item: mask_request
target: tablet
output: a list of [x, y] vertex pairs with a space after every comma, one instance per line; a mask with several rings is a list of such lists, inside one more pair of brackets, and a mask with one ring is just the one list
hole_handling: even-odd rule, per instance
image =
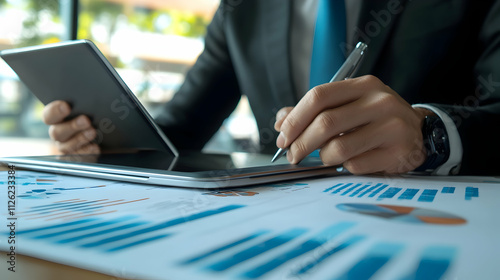
[[170, 186], [208, 188], [231, 187], [265, 183], [311, 176], [345, 174], [349, 172], [339, 166], [324, 166], [318, 158], [309, 158], [297, 165], [292, 165], [283, 160], [271, 165], [271, 155], [247, 154], [233, 154], [225, 155], [177, 150], [105, 57], [90, 40], [76, 40], [60, 43], [1, 51], [0, 55], [17, 74], [20, 79], [41, 102], [47, 104], [55, 100], [64, 100], [72, 106], [72, 118], [81, 114], [87, 115], [97, 131], [96, 143], [100, 145], [103, 155], [79, 155], [0, 158], [0, 161], [28, 169], [84, 176]]
[[169, 152], [177, 156], [177, 151], [164, 134], [156, 125], [152, 118], [97, 47], [90, 40], [77, 40], [67, 42], [31, 47], [1, 51], [0, 55], [12, 69], [16, 72], [20, 79], [27, 87], [42, 103], [47, 104], [55, 100], [63, 100], [69, 103], [72, 108], [72, 113], [69, 118], [84, 114], [88, 116], [97, 132], [96, 142], [104, 152], [117, 150], [138, 149], [151, 149]]

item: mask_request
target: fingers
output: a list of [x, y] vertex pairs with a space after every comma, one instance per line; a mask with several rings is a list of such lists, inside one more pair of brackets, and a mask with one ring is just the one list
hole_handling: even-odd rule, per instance
[[58, 150], [63, 153], [68, 154], [75, 153], [84, 149], [90, 150], [94, 151], [96, 147], [99, 147], [95, 144], [90, 143], [95, 139], [96, 135], [95, 129], [91, 128], [78, 133], [76, 135], [64, 142], [58, 141], [56, 143]]
[[[297, 105], [286, 117], [281, 126], [281, 131], [278, 142], [283, 143], [277, 147], [285, 148], [291, 145], [291, 144], [320, 113], [326, 109], [333, 109], [344, 105], [358, 99], [368, 91], [372, 91], [377, 87], [385, 86], [376, 78], [369, 76], [326, 84], [318, 86], [309, 91], [300, 101]], [[365, 83], [370, 83], [372, 87], [367, 87]]]
[[357, 99], [356, 101], [341, 107], [324, 111], [320, 113], [304, 131], [296, 138], [294, 142], [290, 145], [287, 158], [292, 163], [297, 163], [319, 147], [323, 146], [326, 142], [342, 133], [345, 133], [359, 127], [368, 124], [373, 118], [374, 111], [370, 110], [364, 110], [365, 114], [359, 114], [358, 108], [363, 107], [363, 101]]
[[417, 167], [425, 160], [425, 152], [421, 149], [415, 149], [408, 153], [404, 153], [396, 147], [388, 147], [384, 148], [378, 148], [359, 155], [344, 162], [343, 166], [353, 174], [366, 174], [380, 172], [387, 174], [399, 174], [408, 172], [415, 169]]
[[63, 101], [54, 101], [46, 105], [43, 111], [43, 120], [46, 124], [50, 125], [49, 130], [49, 134], [52, 139], [56, 141], [57, 147], [61, 153], [66, 154], [99, 153], [100, 153], [100, 149], [98, 145], [91, 142], [96, 138], [97, 132], [92, 126], [90, 119], [86, 116], [82, 115], [70, 120], [64, 120], [70, 115], [71, 111], [70, 105]]
[[89, 144], [84, 146], [83, 146], [76, 149], [70, 149], [65, 152], [60, 151], [64, 154], [73, 155], [92, 154], [100, 154], [101, 152], [100, 147], [96, 144]]
[[85, 130], [93, 130], [91, 123], [88, 117], [83, 115], [80, 115], [74, 119], [64, 122], [56, 124], [51, 125], [49, 129], [49, 134], [51, 138], [57, 141], [65, 142], [72, 138], [77, 134]]
[[275, 126], [280, 132], [277, 141], [278, 148], [288, 148], [287, 159], [295, 165], [315, 149], [321, 148], [320, 155], [323, 162], [328, 165], [334, 165], [343, 164], [351, 173], [362, 174], [378, 172], [393, 173], [402, 173], [415, 169], [425, 160], [425, 150], [421, 133], [421, 127], [424, 114], [415, 109], [389, 87], [373, 76], [365, 76], [359, 78], [322, 85], [314, 88], [291, 110], [281, 110]]
[[361, 154], [381, 146], [385, 141], [387, 136], [380, 133], [377, 125], [366, 125], [354, 131], [333, 138], [326, 143], [322, 148], [320, 152], [320, 156], [323, 163], [327, 165], [336, 165], [341, 164], [348, 160]]
[[62, 122], [71, 112], [71, 108], [66, 102], [58, 100], [47, 104], [43, 110], [42, 118], [45, 123], [49, 125], [56, 124]]
[[409, 129], [407, 123], [401, 119], [395, 118], [385, 120], [381, 120], [375, 123], [364, 126], [354, 131], [333, 139], [326, 144], [321, 150], [320, 155], [323, 162], [328, 165], [335, 165], [343, 163], [344, 167], [354, 174], [363, 174], [379, 172], [390, 173], [404, 173], [412, 170], [421, 165], [425, 159], [425, 150], [422, 144], [419, 130]]

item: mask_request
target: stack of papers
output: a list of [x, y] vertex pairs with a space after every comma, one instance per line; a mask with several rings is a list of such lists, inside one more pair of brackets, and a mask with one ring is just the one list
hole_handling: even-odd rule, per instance
[[[0, 172], [0, 186], [3, 190], [0, 208], [6, 222], [15, 222], [16, 254], [22, 254], [123, 278], [172, 279], [388, 279], [486, 279], [500, 275], [498, 262], [500, 222], [500, 178], [428, 177], [347, 176], [304, 180], [233, 189], [210, 190], [161, 187], [16, 170], [15, 211], [8, 211], [7, 172]], [[4, 227], [0, 232], [0, 250], [9, 252], [8, 238], [13, 234]]]

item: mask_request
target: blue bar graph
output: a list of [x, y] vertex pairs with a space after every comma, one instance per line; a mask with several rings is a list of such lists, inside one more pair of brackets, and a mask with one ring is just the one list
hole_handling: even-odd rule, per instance
[[[54, 212], [52, 211], [69, 210], [88, 210], [98, 208], [102, 208], [102, 206], [95, 206], [97, 202], [98, 204], [106, 200], [97, 200], [95, 201], [76, 202], [70, 203], [60, 203], [62, 204], [57, 203], [53, 205], [49, 205], [45, 207], [39, 207], [38, 209], [34, 209], [26, 211], [26, 213], [33, 213], [35, 212], [39, 214], [48, 214]], [[34, 208], [37, 206], [33, 207]]]
[[342, 185], [344, 183], [339, 183], [335, 185], [324, 190], [323, 192], [329, 192], [338, 187]]
[[103, 227], [115, 224], [137, 218], [137, 216], [125, 216], [111, 220], [92, 224], [80, 227], [49, 233], [33, 237], [35, 239], [42, 239], [49, 238], [61, 235], [66, 234], [88, 230], [96, 229], [100, 227]]
[[389, 186], [386, 184], [385, 184], [381, 186], [376, 189], [370, 194], [369, 195], [368, 197], [374, 197], [380, 192], [387, 187]]
[[379, 196], [377, 200], [389, 199], [393, 198], [396, 194], [402, 190], [402, 188], [400, 188], [392, 187], [388, 189], [383, 193]]
[[342, 193], [341, 195], [344, 196], [346, 195], [357, 188], [363, 184], [359, 183], [351, 187]]
[[418, 199], [419, 202], [433, 202], [434, 199], [438, 191], [439, 190], [431, 189], [424, 189], [423, 193], [422, 193]]
[[[17, 234], [21, 235], [39, 233], [44, 233], [28, 238], [37, 239], [56, 239], [51, 242], [58, 244], [72, 244], [76, 246], [87, 248], [99, 247], [114, 242], [122, 241], [117, 245], [110, 247], [100, 248], [107, 252], [114, 252], [118, 251], [170, 236], [170, 233], [163, 233], [152, 236], [145, 236], [143, 239], [142, 235], [151, 234], [157, 231], [188, 222], [193, 221], [244, 207], [244, 205], [229, 205], [217, 209], [209, 210], [188, 216], [182, 217], [159, 223], [151, 226], [146, 226], [152, 222], [144, 221], [127, 222], [138, 217], [132, 215], [120, 217], [109, 220], [105, 220], [98, 218], [92, 218], [84, 219], [53, 225], [18, 231]], [[87, 238], [96, 237], [106, 234], [116, 234], [110, 237], [88, 243], [81, 244], [77, 242]], [[147, 225], [144, 227], [123, 233], [124, 231]], [[79, 234], [79, 235], [67, 237], [68, 234]], [[130, 238], [131, 242], [126, 240]]]
[[18, 235], [30, 233], [47, 230], [60, 228], [69, 227], [76, 225], [78, 225], [95, 221], [100, 220], [99, 218], [87, 218], [89, 219], [84, 219], [71, 222], [64, 223], [48, 226], [44, 226], [42, 227], [25, 230], [19, 230], [17, 233]]
[[69, 238], [59, 240], [55, 241], [55, 243], [62, 244], [74, 242], [84, 239], [94, 237], [101, 235], [107, 234], [124, 230], [144, 225], [150, 223], [145, 221], [141, 221], [139, 222], [135, 222], [103, 230], [77, 236]]
[[87, 248], [96, 247], [104, 245], [110, 243], [136, 237], [140, 235], [150, 233], [188, 222], [218, 214], [237, 209], [245, 206], [241, 205], [228, 205], [230, 206], [225, 206], [218, 209], [210, 210], [191, 215], [190, 216], [182, 217], [171, 220], [158, 224], [137, 230], [121, 234], [103, 239], [89, 243], [82, 244], [80, 247]]
[[442, 278], [450, 266], [456, 254], [456, 250], [454, 247], [444, 246], [431, 246], [426, 248], [423, 252], [417, 268], [412, 274], [408, 276], [403, 278], [403, 280], [431, 280], [435, 279], [437, 280]]
[[269, 232], [269, 231], [266, 230], [262, 230], [237, 240], [233, 242], [227, 244], [215, 249], [199, 255], [197, 256], [181, 262], [180, 264], [185, 265], [191, 264], [209, 257], [237, 246], [245, 243]]
[[[407, 188], [401, 187], [389, 187], [389, 184], [378, 183], [374, 185], [370, 182], [346, 182], [342, 183], [338, 183], [323, 190], [324, 193], [328, 193], [333, 195], [363, 198], [373, 198], [379, 201], [386, 199], [409, 200], [417, 199], [418, 202], [430, 203], [435, 201], [437, 194], [452, 195], [456, 194], [457, 187], [446, 186], [436, 189]], [[471, 186], [466, 187], [465, 196], [465, 200], [470, 200], [479, 197], [479, 189]]]
[[90, 201], [78, 199], [74, 199], [56, 202], [43, 205], [33, 206], [26, 210], [20, 213], [20, 217], [28, 217], [31, 219], [48, 219], [48, 220], [73, 218], [74, 219], [84, 217], [93, 211], [93, 215], [99, 215], [108, 213], [110, 212], [101, 212], [107, 209], [111, 210], [109, 207], [126, 204], [139, 202], [150, 199], [146, 197], [147, 198], [140, 198], [132, 200], [119, 199], [115, 200], [103, 199], [94, 200]]
[[382, 184], [383, 183], [379, 183], [375, 185], [371, 187], [370, 187], [358, 196], [358, 197], [362, 197], [367, 194], [371, 192], [375, 189], [381, 186]]
[[470, 200], [475, 197], [479, 197], [479, 192], [478, 188], [472, 187], [466, 187], [465, 196], [465, 200]]
[[343, 232], [353, 227], [356, 224], [352, 222], [342, 222], [329, 227], [322, 231], [318, 234], [300, 244], [288, 251], [268, 261], [263, 264], [243, 273], [242, 277], [254, 279], [258, 278], [282, 265], [287, 262], [291, 260], [315, 249], [329, 241]]
[[442, 193], [446, 193], [453, 194], [455, 191], [455, 187], [443, 187], [443, 188], [441, 192]]
[[341, 192], [343, 190], [347, 188], [353, 184], [354, 183], [346, 183], [344, 186], [337, 188], [332, 192], [332, 194], [336, 194]]
[[309, 263], [304, 266], [297, 271], [292, 274], [298, 276], [299, 276], [306, 273], [310, 271], [316, 267], [330, 257], [340, 252], [345, 249], [350, 247], [366, 238], [364, 237], [366, 236], [358, 235], [354, 235], [343, 242], [339, 245], [327, 251], [316, 259]]
[[164, 238], [170, 236], [170, 234], [162, 234], [155, 236], [146, 238], [141, 240], [136, 241], [122, 245], [108, 249], [107, 248], [106, 252], [114, 252], [129, 248], [135, 246], [143, 244], [149, 242]]
[[369, 182], [367, 185], [366, 183], [363, 187], [359, 188], [349, 195], [349, 197], [353, 197], [357, 195], [362, 191], [369, 187], [370, 186]]
[[412, 200], [416, 194], [417, 194], [419, 190], [417, 189], [406, 189], [398, 198], [398, 200]]
[[51, 204], [45, 205], [35, 206], [31, 207], [31, 210], [26, 211], [26, 213], [39, 212], [58, 209], [56, 210], [65, 209], [68, 207], [80, 206], [84, 205], [94, 204], [94, 203], [103, 201], [104, 200], [100, 200], [98, 201], [93, 201], [73, 202], [59, 202]]
[[369, 251], [365, 257], [364, 257], [350, 269], [338, 278], [336, 279], [354, 279], [358, 280], [363, 279], [368, 279], [372, 276], [403, 249], [403, 245], [395, 243], [378, 243], [373, 246]]
[[208, 270], [215, 271], [224, 271], [238, 264], [255, 257], [263, 253], [285, 244], [290, 241], [307, 232], [307, 230], [303, 228], [295, 228], [286, 232], [262, 242], [256, 245], [239, 252], [231, 256], [206, 267]]

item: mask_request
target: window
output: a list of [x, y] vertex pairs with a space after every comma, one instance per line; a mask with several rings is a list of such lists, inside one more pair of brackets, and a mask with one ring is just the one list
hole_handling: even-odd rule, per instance
[[[144, 105], [151, 110], [156, 106], [170, 99], [184, 80], [184, 75], [204, 48], [203, 38], [206, 28], [219, 4], [219, 0], [47, 0], [0, 0], [0, 18], [9, 25], [0, 24], [0, 49], [4, 49], [44, 44], [71, 39], [90, 39], [95, 43], [112, 64], [123, 79]], [[17, 78], [16, 74], [0, 59], [0, 137], [48, 138], [47, 126], [41, 121], [42, 105]], [[238, 138], [247, 138], [251, 135], [256, 135], [256, 126], [244, 97], [238, 110], [227, 122], [224, 131]], [[241, 131], [242, 123], [249, 128], [249, 134]], [[228, 137], [219, 135], [216, 139], [224, 139], [226, 147]], [[248, 142], [243, 145], [248, 147]]]
[[217, 7], [218, 1], [200, 0], [196, 1], [108, 0], [81, 0], [78, 24], [78, 38], [91, 40], [96, 44], [117, 70], [120, 75], [145, 106], [151, 108], [156, 104], [168, 101], [179, 87], [183, 80], [185, 72], [194, 62], [203, 49], [203, 38], [207, 25], [210, 21]]
[[[0, 0], [0, 19], [5, 24], [0, 24], [0, 49], [4, 49], [48, 43], [60, 41], [65, 35], [67, 31], [61, 20], [62, 16], [60, 1], [55, 0], [49, 1], [25, 0]], [[17, 75], [0, 59], [0, 136], [43, 137], [47, 137], [47, 128], [40, 120], [43, 107], [17, 79]]]

